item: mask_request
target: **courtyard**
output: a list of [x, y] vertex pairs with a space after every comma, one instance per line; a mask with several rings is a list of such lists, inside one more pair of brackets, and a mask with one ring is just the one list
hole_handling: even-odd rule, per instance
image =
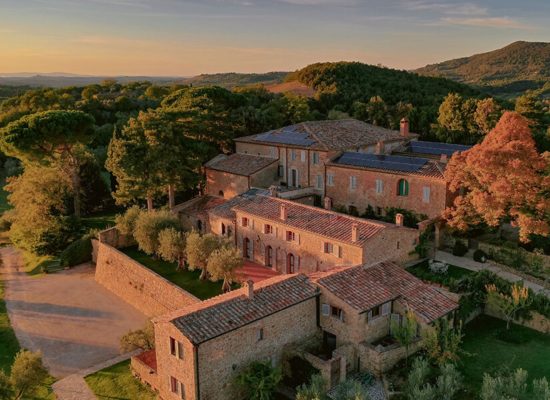
[[0, 249], [2, 260], [0, 268], [5, 287], [5, 301], [11, 324], [21, 347], [42, 352], [45, 365], [54, 377], [61, 378], [110, 359], [119, 355], [119, 338], [129, 331], [143, 327], [146, 320], [145, 316], [94, 281], [94, 268], [89, 263], [69, 270], [41, 276], [30, 276], [24, 272], [19, 252], [10, 246]]

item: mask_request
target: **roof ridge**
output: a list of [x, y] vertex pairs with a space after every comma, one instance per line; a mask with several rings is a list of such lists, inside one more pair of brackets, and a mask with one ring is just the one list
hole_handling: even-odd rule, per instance
[[309, 122], [312, 122], [310, 121], [305, 121], [301, 123], [304, 128], [309, 134], [315, 138], [315, 140], [323, 146], [325, 150], [329, 150], [328, 146], [312, 131], [308, 125]]

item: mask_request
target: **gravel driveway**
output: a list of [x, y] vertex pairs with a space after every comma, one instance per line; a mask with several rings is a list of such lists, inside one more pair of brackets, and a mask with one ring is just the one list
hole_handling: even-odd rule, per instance
[[20, 269], [21, 262], [19, 253], [12, 246], [0, 249], [2, 279], [6, 281], [6, 303], [11, 322], [21, 346], [35, 351], [40, 350], [43, 354], [44, 361], [53, 376], [60, 378], [118, 356], [119, 338], [130, 330], [144, 327], [146, 316], [94, 281], [94, 267], [87, 264], [65, 271], [39, 277], [30, 277]]

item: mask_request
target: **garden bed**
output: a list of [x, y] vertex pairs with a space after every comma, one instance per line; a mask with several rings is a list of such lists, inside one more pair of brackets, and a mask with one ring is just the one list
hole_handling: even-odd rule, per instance
[[423, 260], [422, 262], [407, 268], [407, 271], [422, 280], [443, 285], [448, 287], [453, 281], [457, 281], [476, 272], [467, 269], [452, 265], [448, 265], [448, 269], [446, 273], [436, 273], [431, 271], [429, 267], [428, 260]]
[[200, 299], [204, 300], [222, 294], [222, 282], [215, 282], [200, 280], [200, 271], [176, 270], [176, 264], [153, 258], [140, 251], [135, 247], [130, 247], [119, 250], [122, 252], [171, 282]]

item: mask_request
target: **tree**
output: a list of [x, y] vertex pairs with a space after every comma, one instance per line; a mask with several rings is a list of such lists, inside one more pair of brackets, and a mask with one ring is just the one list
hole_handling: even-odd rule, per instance
[[436, 322], [434, 326], [426, 330], [424, 336], [424, 345], [429, 358], [438, 365], [444, 365], [448, 363], [453, 363], [458, 361], [460, 357], [460, 346], [463, 336], [461, 327], [461, 323], [455, 328], [450, 325], [448, 319], [441, 319]]
[[527, 287], [514, 284], [512, 286], [510, 295], [498, 291], [498, 290], [494, 284], [486, 285], [487, 297], [487, 304], [496, 307], [505, 316], [506, 322], [506, 329], [509, 330], [510, 322], [514, 320], [515, 316], [518, 311], [527, 307], [530, 303], [529, 292]]
[[322, 376], [318, 374], [312, 376], [309, 384], [303, 384], [297, 388], [297, 391], [295, 400], [323, 400], [327, 397], [325, 396], [326, 390], [326, 384]]
[[474, 115], [474, 119], [476, 124], [479, 128], [480, 132], [485, 135], [491, 131], [496, 125], [502, 113], [500, 107], [493, 98], [485, 98], [477, 101], [476, 108]]
[[465, 133], [465, 117], [463, 107], [463, 99], [459, 94], [453, 93], [449, 93], [442, 102], [439, 108], [439, 112], [437, 121], [440, 126], [447, 131]]
[[363, 385], [359, 382], [351, 380], [347, 380], [339, 385], [338, 386], [335, 393], [333, 397], [336, 400], [369, 400], [370, 398], [366, 390]]
[[144, 328], [128, 332], [120, 340], [120, 349], [121, 353], [131, 352], [137, 349], [140, 349], [145, 351], [153, 349], [155, 346], [155, 342], [154, 327], [152, 321], [147, 321], [147, 322]]
[[391, 320], [391, 330], [392, 334], [400, 345], [405, 347], [406, 351], [406, 359], [408, 364], [409, 348], [410, 346], [416, 338], [417, 336], [418, 323], [414, 314], [412, 310], [408, 309], [402, 319], [400, 323], [396, 321]]
[[549, 166], [548, 159], [538, 154], [526, 119], [515, 112], [505, 112], [496, 127], [484, 138], [483, 142], [466, 151], [454, 154], [448, 164], [445, 175], [450, 190], [459, 193], [452, 206], [446, 210], [444, 216], [451, 227], [464, 231], [470, 227], [483, 223], [495, 227], [507, 219], [519, 227], [520, 239], [524, 242], [529, 242], [529, 234], [549, 235], [548, 212], [550, 208], [550, 177], [546, 172]]
[[280, 370], [272, 367], [270, 361], [255, 361], [249, 365], [237, 376], [236, 381], [237, 386], [244, 392], [244, 398], [251, 400], [272, 400], [276, 388], [282, 378], [282, 374]]
[[185, 265], [186, 235], [182, 232], [174, 228], [162, 229], [159, 233], [158, 240], [159, 245], [157, 251], [159, 256], [164, 260], [170, 262], [177, 262], [177, 269], [184, 269]]
[[135, 205], [126, 210], [123, 214], [118, 214], [115, 218], [115, 222], [117, 230], [123, 235], [134, 237], [133, 236], [137, 219], [142, 212], [142, 210], [139, 206]]
[[229, 242], [221, 245], [221, 247], [213, 251], [208, 258], [207, 266], [207, 270], [211, 280], [216, 281], [223, 279], [222, 289], [224, 293], [231, 290], [231, 285], [235, 280], [235, 271], [243, 266], [243, 258], [241, 252]]
[[176, 229], [180, 228], [180, 222], [177, 217], [167, 210], [156, 210], [151, 212], [142, 212], [138, 217], [135, 224], [134, 237], [138, 245], [138, 248], [147, 254], [152, 255], [156, 254], [159, 246], [159, 232], [167, 228], [172, 228]]
[[537, 97], [535, 93], [531, 92], [527, 92], [516, 99], [515, 107], [515, 111], [520, 114], [527, 118], [536, 126], [540, 124], [544, 114], [542, 104]]
[[440, 367], [439, 373], [434, 381], [430, 382], [430, 378], [432, 371], [427, 360], [423, 358], [416, 358], [413, 363], [405, 385], [405, 392], [409, 400], [449, 400], [453, 399], [462, 387], [462, 377], [456, 368], [453, 364], [445, 364]]
[[207, 266], [210, 255], [218, 248], [220, 243], [218, 237], [209, 233], [201, 236], [198, 232], [192, 231], [187, 235], [186, 246], [186, 255], [190, 270], [198, 269], [202, 270], [200, 278], [202, 280], [207, 279], [208, 275]]
[[480, 397], [483, 400], [506, 399], [522, 399], [526, 398], [528, 389], [527, 381], [528, 375], [526, 370], [518, 369], [511, 374], [492, 376], [488, 374], [484, 374]]
[[388, 110], [386, 105], [383, 99], [379, 96], [372, 96], [366, 106], [367, 111], [370, 122], [375, 125], [386, 127], [388, 124]]
[[26, 350], [22, 350], [17, 353], [11, 369], [10, 378], [11, 387], [14, 394], [13, 400], [19, 400], [23, 398], [34, 394], [37, 389], [48, 376], [48, 373], [42, 362], [42, 357], [40, 353], [36, 353]]
[[83, 146], [91, 140], [94, 132], [93, 128], [94, 120], [90, 115], [80, 111], [47, 111], [22, 117], [18, 120], [10, 123], [0, 131], [0, 141], [2, 149], [6, 154], [18, 158], [27, 164], [44, 163], [51, 166], [56, 166], [68, 176], [71, 181], [75, 216], [80, 217], [81, 211], [81, 189], [80, 170], [81, 162], [86, 152]]

